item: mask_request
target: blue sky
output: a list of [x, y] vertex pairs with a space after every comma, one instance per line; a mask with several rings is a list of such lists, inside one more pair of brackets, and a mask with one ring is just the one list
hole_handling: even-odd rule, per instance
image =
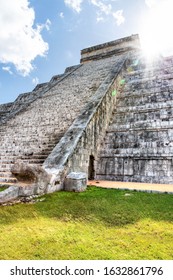
[[[32, 91], [36, 84], [49, 81], [53, 75], [59, 74], [63, 73], [66, 67], [79, 64], [80, 58], [80, 51], [84, 48], [134, 34], [138, 33], [142, 35], [149, 36], [146, 40], [146, 46], [155, 33], [158, 36], [153, 39], [157, 45], [161, 45], [160, 40], [161, 33], [157, 33], [161, 18], [164, 21], [162, 33], [165, 33], [165, 29], [169, 29], [169, 25], [173, 26], [172, 16], [169, 12], [173, 6], [170, 0], [70, 0], [0, 0], [0, 23], [1, 27], [0, 32], [0, 103], [7, 103], [15, 100], [20, 93]], [[170, 47], [172, 47], [172, 41], [169, 41]]]

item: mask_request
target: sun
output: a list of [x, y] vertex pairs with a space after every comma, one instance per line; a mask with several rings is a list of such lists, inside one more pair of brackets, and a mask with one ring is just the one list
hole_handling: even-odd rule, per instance
[[172, 29], [173, 27], [173, 0], [160, 0], [158, 1], [154, 1], [152, 2], [153, 4], [150, 8], [148, 15], [144, 18], [141, 29], [140, 36], [142, 48], [145, 54], [150, 57], [160, 54], [164, 56], [168, 56], [172, 54], [173, 56], [173, 33]]

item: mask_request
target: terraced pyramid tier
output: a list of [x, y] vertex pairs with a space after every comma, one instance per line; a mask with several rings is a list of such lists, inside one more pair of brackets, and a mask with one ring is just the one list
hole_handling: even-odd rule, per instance
[[113, 113], [111, 122], [108, 128], [97, 159], [96, 166], [96, 178], [99, 179], [119, 181], [160, 183], [173, 183], [173, 58], [161, 58], [154, 62], [150, 63], [140, 62], [139, 56], [135, 67], [128, 67], [123, 79], [123, 90], [119, 93], [116, 106]]

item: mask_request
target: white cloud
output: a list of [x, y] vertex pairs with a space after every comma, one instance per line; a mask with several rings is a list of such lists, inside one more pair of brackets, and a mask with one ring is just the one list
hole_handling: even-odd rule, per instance
[[97, 7], [98, 7], [99, 11], [97, 14], [97, 19], [96, 17], [97, 22], [102, 21], [104, 21], [104, 15], [109, 16], [107, 15], [113, 16], [114, 19], [116, 19], [116, 23], [118, 26], [122, 24], [123, 22], [124, 24], [125, 19], [123, 15], [123, 10], [121, 10], [113, 11], [112, 5], [110, 4], [106, 4], [99, 0], [90, 0], [91, 4]]
[[41, 32], [45, 27], [48, 31], [50, 26], [50, 22], [48, 19], [45, 24], [34, 27], [35, 13], [33, 8], [29, 7], [29, 0], [17, 0], [13, 1], [9, 0], [0, 0], [0, 6], [1, 10], [0, 23], [1, 28], [0, 35], [0, 62], [5, 64], [10, 63], [14, 64], [18, 72], [24, 76], [28, 75], [32, 71], [33, 67], [32, 63], [37, 56], [44, 56], [48, 50], [48, 44], [42, 39]]
[[102, 13], [106, 14], [107, 15], [111, 13], [112, 9], [112, 8], [111, 4], [107, 4], [107, 5], [100, 1], [96, 0], [89, 0], [92, 2], [90, 3], [98, 7]]
[[3, 70], [7, 72], [12, 75], [14, 73], [10, 70], [12, 69], [8, 66], [4, 66], [3, 68], [2, 66], [2, 70]]
[[101, 22], [105, 21], [104, 20], [104, 18], [98, 11], [97, 16], [97, 18], [96, 19], [98, 23]]
[[39, 81], [38, 77], [36, 77], [32, 79], [32, 83], [33, 85], [37, 85], [39, 82]]
[[115, 12], [114, 11], [113, 16], [116, 20], [116, 22], [118, 26], [122, 24], [123, 22], [124, 24], [125, 19], [123, 15], [123, 10], [119, 10]]
[[62, 18], [64, 18], [64, 13], [62, 12], [58, 15]]
[[[96, 21], [99, 22], [104, 21], [106, 16], [110, 16], [116, 19], [116, 23], [118, 26], [124, 23], [125, 19], [123, 15], [123, 10], [120, 10], [114, 11], [111, 4], [109, 3], [107, 4], [103, 1], [105, 0], [88, 0], [88, 1], [91, 5], [95, 6], [97, 10], [96, 12], [97, 16], [96, 17]], [[78, 13], [82, 12], [81, 11], [81, 6], [83, 2], [83, 0], [64, 0], [64, 3], [69, 7], [76, 11]], [[114, 2], [118, 0], [113, 0], [110, 2]], [[61, 17], [63, 17], [63, 12], [62, 15], [60, 14]], [[147, 1], [151, 1], [153, 0], [149, 0]]]
[[146, 5], [150, 8], [154, 7], [157, 3], [158, 2], [160, 1], [152, 0], [145, 0]]
[[50, 30], [51, 22], [49, 19], [47, 19], [45, 24], [42, 25], [43, 29], [45, 27], [48, 32]]
[[64, 0], [65, 4], [69, 7], [71, 8], [78, 13], [82, 12], [81, 11], [81, 5], [83, 1], [84, 0]]

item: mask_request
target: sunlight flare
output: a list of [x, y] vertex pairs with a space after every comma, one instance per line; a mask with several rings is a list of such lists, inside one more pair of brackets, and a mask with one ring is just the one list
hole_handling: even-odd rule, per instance
[[148, 15], [145, 18], [143, 22], [140, 34], [142, 48], [145, 54], [148, 56], [152, 57], [159, 54], [159, 53], [165, 56], [168, 56], [173, 54], [173, 38], [172, 34], [173, 18], [172, 14], [173, 8], [173, 1], [169, 0], [164, 1], [162, 0], [161, 1], [153, 2], [153, 4], [150, 8]]

